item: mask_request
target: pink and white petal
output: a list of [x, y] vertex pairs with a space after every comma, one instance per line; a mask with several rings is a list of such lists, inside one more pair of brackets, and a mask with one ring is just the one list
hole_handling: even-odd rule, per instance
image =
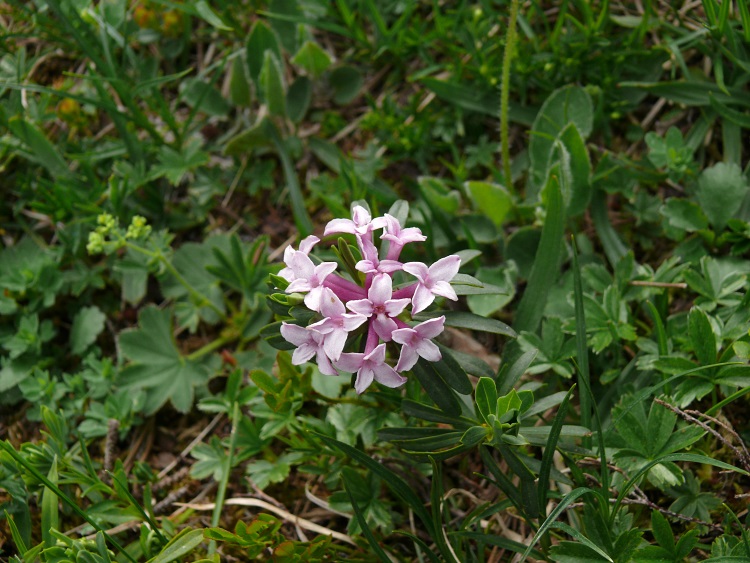
[[295, 349], [292, 355], [292, 361], [293, 365], [299, 365], [304, 363], [310, 360], [318, 352], [318, 348], [306, 343], [301, 345]]
[[416, 353], [420, 356], [429, 361], [434, 362], [440, 361], [442, 357], [441, 353], [437, 345], [430, 340], [420, 340], [415, 347]]
[[419, 356], [414, 347], [406, 345], [403, 345], [401, 349], [399, 360], [395, 368], [397, 372], [408, 371], [415, 365], [418, 360]]
[[386, 345], [383, 343], [377, 346], [368, 354], [363, 358], [369, 362], [373, 362], [376, 364], [381, 364], [385, 362], [386, 350]]
[[320, 308], [321, 314], [325, 317], [329, 317], [336, 318], [344, 314], [346, 310], [343, 304], [336, 294], [328, 287], [323, 287], [321, 295]]
[[420, 242], [424, 241], [428, 238], [424, 235], [423, 235], [420, 229], [415, 227], [411, 227], [402, 230], [399, 235], [399, 237], [402, 243], [416, 242]]
[[404, 266], [401, 268], [408, 273], [413, 275], [421, 281], [423, 281], [428, 277], [429, 273], [429, 269], [424, 263], [418, 262], [409, 262], [402, 265]]
[[305, 327], [290, 323], [282, 323], [280, 330], [280, 332], [283, 338], [294, 345], [299, 346], [312, 340], [312, 335], [309, 330]]
[[419, 336], [424, 339], [433, 339], [444, 331], [445, 315], [437, 318], [425, 321], [414, 327], [414, 329]]
[[326, 226], [324, 231], [324, 235], [326, 236], [333, 233], [345, 233], [356, 234], [356, 227], [355, 223], [351, 220], [347, 219], [332, 219]]
[[386, 274], [380, 274], [375, 276], [369, 291], [368, 296], [371, 302], [376, 305], [380, 305], [391, 299], [392, 295], [392, 278]]
[[309, 290], [311, 291], [305, 296], [304, 301], [305, 305], [310, 309], [319, 313], [320, 309], [320, 304], [322, 296], [322, 290], [325, 289], [322, 285]]
[[393, 341], [399, 344], [404, 345], [410, 345], [413, 339], [417, 333], [415, 329], [409, 328], [403, 328], [392, 331], [392, 337]]
[[352, 312], [357, 313], [363, 315], [367, 317], [371, 316], [373, 311], [373, 306], [372, 302], [368, 299], [362, 299], [358, 300], [348, 301], [346, 305]]
[[337, 329], [328, 334], [323, 343], [323, 348], [327, 356], [333, 361], [339, 360], [347, 339], [347, 334], [345, 331]]
[[401, 270], [404, 264], [396, 260], [390, 260], [386, 259], [379, 262], [377, 270], [382, 273], [390, 273]]
[[361, 260], [355, 264], [355, 269], [364, 273], [372, 273], [378, 271], [378, 266], [370, 260]]
[[309, 279], [297, 277], [287, 287], [285, 291], [287, 293], [301, 293], [310, 291], [312, 288]]
[[363, 226], [371, 222], [371, 216], [368, 210], [362, 206], [356, 205], [352, 209], [352, 221], [358, 226]]
[[435, 297], [432, 292], [420, 283], [417, 287], [412, 298], [412, 316], [424, 310], [433, 302]]
[[370, 222], [369, 230], [381, 229], [387, 226], [387, 221], [385, 217], [377, 217]]
[[335, 363], [335, 367], [343, 371], [350, 373], [356, 372], [361, 368], [364, 361], [364, 353], [342, 353], [339, 358]]
[[309, 256], [301, 252], [295, 252], [290, 259], [289, 266], [294, 270], [296, 277], [308, 279], [315, 273], [315, 266]]
[[312, 249], [320, 240], [319, 238], [314, 235], [310, 235], [301, 241], [299, 247], [299, 251], [304, 253], [309, 254]]
[[336, 270], [337, 266], [336, 262], [324, 262], [314, 267], [314, 274], [318, 279], [320, 283], [331, 273]]
[[385, 310], [389, 316], [394, 317], [400, 315], [403, 311], [411, 302], [411, 300], [407, 298], [403, 298], [401, 299], [390, 299], [384, 303]]
[[278, 275], [283, 278], [289, 282], [291, 282], [295, 279], [295, 275], [293, 269], [288, 267], [286, 267], [279, 271], [277, 275]]
[[374, 379], [374, 373], [372, 369], [368, 367], [362, 367], [357, 373], [355, 384], [355, 389], [358, 394], [362, 394], [372, 383]]
[[407, 379], [396, 372], [393, 367], [386, 364], [381, 364], [373, 367], [374, 379], [380, 383], [388, 387], [393, 388], [399, 387], [405, 383]]
[[318, 350], [316, 359], [318, 367], [321, 373], [326, 374], [324, 375], [338, 376], [339, 372], [335, 368], [331, 362], [331, 361], [322, 350]]
[[372, 325], [376, 333], [383, 341], [388, 342], [392, 339], [392, 333], [398, 327], [394, 320], [384, 315], [378, 315]]
[[361, 250], [363, 259], [377, 264], [378, 260], [378, 251], [372, 241], [366, 238], [357, 237], [358, 242]]
[[363, 323], [367, 321], [367, 317], [363, 315], [355, 313], [356, 314], [345, 314], [341, 316], [343, 320], [342, 326], [345, 331], [350, 332], [360, 327]]
[[457, 295], [455, 291], [451, 285], [446, 281], [438, 281], [433, 284], [431, 289], [432, 293], [455, 301], [458, 299]]
[[461, 261], [460, 257], [456, 255], [450, 255], [439, 260], [429, 267], [429, 276], [434, 281], [450, 281], [457, 274], [460, 267]]

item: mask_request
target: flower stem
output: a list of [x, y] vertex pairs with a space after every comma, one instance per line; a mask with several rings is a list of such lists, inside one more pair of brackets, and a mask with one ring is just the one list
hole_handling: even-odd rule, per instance
[[500, 108], [500, 123], [501, 145], [503, 169], [505, 181], [505, 186], [508, 191], [512, 191], [512, 179], [509, 140], [509, 123], [508, 119], [509, 107], [510, 76], [511, 64], [515, 49], [516, 39], [516, 27], [519, 8], [519, 0], [511, 0], [511, 5], [510, 14], [503, 59]]

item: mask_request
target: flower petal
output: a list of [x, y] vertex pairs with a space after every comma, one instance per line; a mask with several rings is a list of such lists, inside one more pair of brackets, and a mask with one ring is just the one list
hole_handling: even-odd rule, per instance
[[361, 367], [364, 361], [364, 353], [342, 353], [339, 358], [335, 363], [335, 367], [343, 371], [350, 373], [357, 372]]
[[356, 234], [356, 225], [352, 220], [348, 219], [332, 219], [326, 226], [324, 231], [324, 235], [326, 236], [333, 233], [345, 233]]
[[436, 281], [432, 287], [431, 290], [434, 295], [438, 295], [455, 301], [458, 299], [457, 295], [454, 289], [448, 282], [444, 281]]
[[387, 364], [380, 364], [372, 368], [374, 375], [374, 379], [385, 386], [392, 388], [398, 387], [405, 383], [408, 379], [398, 374], [394, 368]]
[[430, 290], [420, 283], [416, 289], [412, 301], [412, 316], [424, 310], [433, 302], [435, 297]]
[[419, 356], [414, 347], [406, 345], [401, 348], [399, 360], [395, 368], [397, 372], [408, 371], [417, 363]]
[[418, 342], [415, 347], [416, 353], [420, 356], [429, 361], [434, 362], [440, 361], [442, 358], [441, 352], [436, 344], [430, 340], [423, 339]]
[[378, 315], [373, 322], [373, 327], [378, 336], [385, 342], [389, 342], [392, 338], [392, 333], [397, 327], [396, 322], [392, 319], [385, 315]]
[[312, 249], [320, 240], [320, 239], [312, 234], [301, 241], [299, 247], [299, 251], [308, 254]]
[[440, 317], [425, 321], [415, 326], [414, 329], [419, 336], [424, 339], [433, 339], [444, 331], [445, 315]]
[[450, 255], [439, 260], [429, 267], [429, 277], [434, 282], [439, 281], [443, 281], [447, 282], [453, 279], [458, 272], [461, 262], [460, 256], [455, 255]]
[[417, 262], [409, 262], [402, 265], [404, 266], [401, 268], [408, 273], [413, 275], [422, 282], [429, 276], [429, 270], [425, 263]]
[[368, 295], [369, 300], [375, 305], [381, 305], [392, 298], [392, 278], [386, 274], [380, 274], [374, 277]]
[[411, 345], [414, 337], [417, 333], [415, 329], [409, 328], [403, 328], [392, 331], [392, 339], [399, 344], [404, 345]]
[[316, 359], [318, 367], [321, 373], [326, 375], [337, 376], [340, 375], [333, 365], [330, 360], [323, 351], [319, 349], [317, 355]]
[[361, 299], [347, 302], [346, 306], [353, 312], [363, 315], [367, 317], [371, 316], [373, 311], [373, 306], [372, 302], [368, 299]]
[[347, 332], [339, 329], [338, 329], [331, 332], [324, 340], [323, 348], [327, 356], [333, 361], [339, 360], [347, 339]]
[[410, 304], [411, 300], [407, 298], [401, 299], [390, 299], [384, 303], [385, 307], [385, 310], [389, 316], [394, 317], [400, 315], [403, 310]]
[[321, 294], [320, 307], [320, 313], [325, 317], [338, 318], [346, 312], [344, 305], [335, 293], [329, 287], [323, 287]]
[[299, 365], [304, 363], [310, 360], [318, 351], [317, 347], [311, 345], [307, 343], [304, 343], [294, 350], [292, 357], [292, 365]]
[[362, 394], [372, 383], [374, 378], [374, 373], [372, 369], [368, 367], [362, 367], [357, 373], [357, 377], [355, 383], [355, 389], [358, 394]]
[[312, 340], [312, 336], [309, 330], [305, 327], [290, 323], [283, 322], [280, 331], [283, 338], [294, 345], [299, 346]]

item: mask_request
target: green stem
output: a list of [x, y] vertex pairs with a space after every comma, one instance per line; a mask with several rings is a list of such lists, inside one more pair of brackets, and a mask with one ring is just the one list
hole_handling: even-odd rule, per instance
[[501, 146], [504, 176], [507, 190], [512, 191], [512, 179], [509, 140], [509, 123], [508, 118], [509, 108], [510, 74], [512, 60], [515, 48], [517, 32], [516, 31], [517, 19], [519, 8], [519, 0], [511, 0], [511, 8], [503, 59], [501, 90], [500, 113], [500, 124]]
[[[227, 456], [224, 461], [224, 470], [218, 488], [211, 521], [212, 527], [218, 527], [223, 507], [225, 500], [228, 483], [233, 464], [237, 438], [237, 432], [240, 416], [240, 406], [238, 402], [234, 402], [231, 418], [232, 422], [232, 428], [230, 436], [230, 442]], [[211, 555], [216, 552], [216, 542], [213, 540], [209, 543], [208, 554]]]
[[227, 337], [220, 337], [203, 346], [185, 357], [189, 361], [195, 361], [237, 339], [239, 336], [229, 336]]
[[187, 290], [190, 295], [196, 302], [199, 307], [207, 306], [215, 312], [222, 320], [227, 321], [226, 314], [206, 296], [192, 286], [161, 252], [154, 252], [133, 244], [118, 235], [118, 238], [125, 241], [126, 247], [151, 258], [159, 260], [166, 268], [173, 277]]

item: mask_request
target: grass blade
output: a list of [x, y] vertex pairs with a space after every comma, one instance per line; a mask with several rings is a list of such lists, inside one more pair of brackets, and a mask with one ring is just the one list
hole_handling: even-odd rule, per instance
[[[580, 401], [581, 425], [587, 428], [591, 428], [591, 408], [594, 398], [591, 392], [589, 362], [587, 340], [586, 323], [584, 310], [582, 282], [575, 239], [573, 237], [573, 267], [576, 337], [576, 352], [578, 367], [578, 384], [581, 388]], [[583, 442], [584, 447], [590, 447], [590, 440], [585, 438]]]
[[430, 514], [412, 488], [400, 477], [379, 463], [363, 452], [349, 445], [324, 435], [317, 434], [318, 438], [331, 448], [336, 449], [353, 459], [380, 477], [399, 498], [409, 506], [423, 523], [430, 537], [435, 537], [435, 525]]
[[542, 458], [538, 481], [538, 487], [539, 509], [540, 514], [545, 514], [548, 492], [548, 487], [554, 454], [563, 426], [564, 421], [567, 413], [570, 398], [576, 386], [573, 386], [568, 392], [559, 407], [552, 425]]
[[[50, 488], [45, 487], [42, 495], [41, 512], [41, 527], [43, 542], [47, 547], [52, 547], [56, 545], [56, 540], [51, 533], [52, 529], [59, 530], [59, 522], [58, 499], [54, 491]], [[47, 477], [52, 484], [56, 485], [58, 484], [57, 455], [54, 458]]]
[[16, 463], [24, 467], [26, 471], [48, 488], [52, 490], [59, 499], [69, 506], [71, 510], [88, 523], [96, 530], [102, 533], [109, 543], [126, 558], [133, 563], [137, 563], [135, 559], [113, 538], [94, 520], [57, 486], [41, 473], [13, 448], [8, 440], [0, 442], [0, 448], [10, 455]]

